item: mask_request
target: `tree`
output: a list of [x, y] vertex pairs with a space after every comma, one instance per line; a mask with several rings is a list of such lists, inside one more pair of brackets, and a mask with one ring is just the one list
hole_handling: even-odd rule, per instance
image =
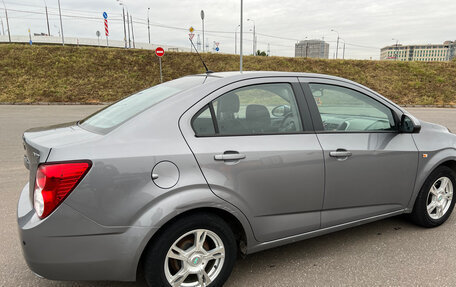
[[267, 56], [266, 52], [264, 51], [257, 50], [256, 55], [259, 56]]

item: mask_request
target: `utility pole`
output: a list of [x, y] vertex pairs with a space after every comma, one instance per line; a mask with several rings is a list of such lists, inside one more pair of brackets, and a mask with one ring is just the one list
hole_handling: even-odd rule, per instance
[[200, 17], [201, 15], [202, 25], [202, 29], [203, 45], [203, 51], [201, 52], [204, 52], [205, 48], [205, 36], [204, 21], [205, 15], [204, 10], [201, 10]]
[[60, 27], [62, 39], [62, 44], [64, 47], [64, 38], [63, 25], [61, 11], [60, 0], [58, 0], [59, 11], [60, 19], [60, 23], [61, 29]]
[[148, 38], [149, 44], [151, 43], [150, 32], [150, 27], [149, 14], [150, 8], [148, 8], [147, 18], [148, 32]]
[[255, 21], [252, 19], [247, 19], [247, 21], [252, 21], [254, 25], [253, 26], [253, 47], [252, 45], [253, 49], [253, 56], [257, 55], [256, 54], [256, 33], [255, 29], [256, 29]]
[[325, 58], [325, 50], [324, 35], [322, 38], [322, 50], [321, 48], [322, 52], [321, 58]]
[[8, 15], [6, 6], [4, 0], [2, 0], [5, 10], [5, 14], [6, 18], [7, 27], [9, 42], [11, 42], [11, 37], [9, 25]]
[[242, 74], [243, 68], [243, 0], [241, 0], [240, 15], [240, 71]]
[[345, 42], [344, 40], [343, 51], [343, 59], [345, 59]]
[[48, 13], [47, 4], [45, 0], [44, 1], [45, 5], [46, 21], [47, 21], [48, 35], [48, 36], [52, 35], [50, 33], [50, 29], [49, 22]]
[[123, 22], [124, 34], [124, 38], [125, 48], [127, 48], [127, 39], [126, 30], [125, 15], [125, 9], [123, 5], [122, 7], [122, 12]]
[[131, 48], [131, 44], [130, 29], [130, 21], [128, 9], [127, 10], [127, 20], [128, 36], [128, 47]]
[[237, 30], [240, 26], [241, 25], [237, 25], [235, 31], [235, 54], [237, 54]]
[[235, 35], [235, 53], [234, 53], [236, 56], [237, 52], [237, 28], [236, 26]]
[[398, 39], [393, 39], [395, 38], [391, 39], [394, 41], [394, 40], [396, 41], [395, 48], [395, 61], [397, 61], [398, 55]]
[[131, 24], [132, 36], [133, 44], [133, 48], [135, 48], [135, 39], [134, 35], [133, 24], [132, 15], [130, 15]]
[[339, 39], [339, 35], [338, 31], [337, 31], [333, 29], [330, 30], [336, 33], [337, 33], [338, 37], [337, 38], [336, 50], [336, 54], [335, 58], [337, 59], [338, 57], [338, 53]]
[[4, 36], [5, 34], [5, 32], [2, 18], [0, 16], [0, 21], [2, 28], [2, 32]]
[[267, 56], [270, 56], [270, 43], [268, 43], [267, 54]]

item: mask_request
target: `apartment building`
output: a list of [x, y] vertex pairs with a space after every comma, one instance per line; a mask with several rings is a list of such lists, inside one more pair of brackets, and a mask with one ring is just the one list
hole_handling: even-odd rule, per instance
[[455, 57], [456, 47], [456, 41], [446, 41], [442, 44], [413, 45], [400, 45], [402, 44], [387, 46], [381, 49], [380, 54], [380, 60], [412, 61], [449, 61]]
[[295, 57], [318, 58], [324, 58], [328, 59], [329, 55], [329, 44], [325, 42], [322, 40], [304, 40], [297, 43], [295, 45]]

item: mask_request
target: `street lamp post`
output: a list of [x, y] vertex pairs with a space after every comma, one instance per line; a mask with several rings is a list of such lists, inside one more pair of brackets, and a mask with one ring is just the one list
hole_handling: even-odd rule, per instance
[[256, 52], [256, 28], [255, 21], [252, 19], [247, 19], [247, 21], [252, 21], [253, 23], [253, 43], [252, 47], [253, 51], [253, 56], [255, 56]]
[[118, 4], [122, 6], [122, 13], [124, 33], [124, 38], [125, 48], [127, 48], [127, 38], [126, 31], [125, 14], [125, 5], [119, 0], [116, 1], [120, 3]]
[[2, 0], [4, 6], [6, 19], [7, 27], [9, 42], [11, 42], [11, 37], [9, 25], [8, 15], [6, 6], [4, 0]]
[[60, 28], [62, 40], [62, 44], [64, 47], [64, 36], [63, 25], [61, 11], [60, 0], [58, 0], [59, 11], [60, 19], [60, 26], [61, 26]]
[[202, 22], [202, 27], [203, 43], [203, 48], [202, 50], [204, 53], [205, 49], [205, 37], [204, 22], [205, 15], [204, 10], [201, 10], [200, 14]]
[[148, 38], [149, 44], [151, 43], [150, 32], [150, 25], [149, 14], [150, 8], [148, 8], [147, 18], [148, 32]]
[[338, 37], [337, 37], [336, 52], [336, 58], [335, 56], [336, 60], [338, 58], [338, 54], [339, 40], [339, 32], [333, 29], [331, 29], [331, 31], [337, 33]]
[[243, 0], [241, 0], [240, 15], [240, 71], [242, 74], [243, 68], [243, 32]]
[[125, 44], [125, 48], [127, 48], [126, 39], [127, 37], [125, 31], [125, 15], [124, 8], [126, 8], [127, 13], [126, 17], [128, 36], [128, 48], [131, 48], [130, 28], [130, 18], [128, 10], [128, 6], [124, 3], [123, 4], [122, 0], [117, 0], [118, 3], [119, 1], [119, 5], [123, 6], [124, 30]]

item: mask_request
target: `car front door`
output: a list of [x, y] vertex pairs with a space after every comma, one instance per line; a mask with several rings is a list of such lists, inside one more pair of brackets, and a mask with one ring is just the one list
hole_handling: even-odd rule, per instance
[[418, 152], [411, 134], [399, 133], [397, 128], [398, 122], [396, 114], [393, 110], [398, 108], [368, 90], [349, 83], [331, 80], [300, 78], [308, 101], [318, 138], [324, 152], [326, 178], [325, 183], [325, 194], [322, 215], [322, 228], [395, 212], [399, 212], [405, 208], [410, 199], [415, 180], [418, 160]]
[[180, 127], [211, 189], [216, 195], [239, 208], [249, 219], [256, 238], [263, 242], [311, 231], [320, 228], [320, 211], [323, 203], [324, 183], [324, 165], [321, 147], [313, 130], [311, 121], [303, 93], [297, 78], [261, 78], [263, 79], [246, 80], [226, 86], [209, 95], [186, 112], [180, 120]]

